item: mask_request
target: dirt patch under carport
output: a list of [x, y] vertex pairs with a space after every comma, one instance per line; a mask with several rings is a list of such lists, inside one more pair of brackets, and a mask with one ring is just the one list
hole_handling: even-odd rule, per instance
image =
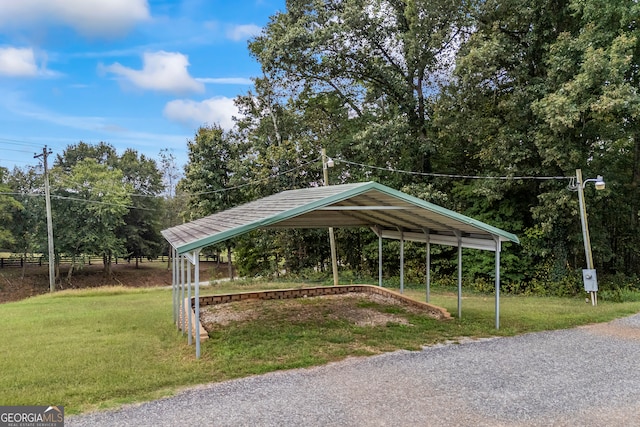
[[404, 304], [396, 299], [386, 296], [364, 292], [354, 292], [345, 294], [320, 296], [282, 300], [246, 300], [206, 306], [201, 308], [200, 320], [207, 332], [234, 322], [241, 322], [258, 320], [264, 313], [278, 310], [278, 314], [283, 320], [291, 322], [319, 322], [323, 320], [345, 320], [358, 326], [374, 326], [385, 325], [390, 322], [399, 324], [410, 325], [406, 317], [395, 313], [388, 307], [396, 307], [402, 311], [420, 314], [424, 314], [424, 310]]

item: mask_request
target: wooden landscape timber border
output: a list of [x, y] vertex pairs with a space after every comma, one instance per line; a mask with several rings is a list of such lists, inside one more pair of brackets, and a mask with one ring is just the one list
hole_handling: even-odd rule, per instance
[[[209, 337], [207, 332], [202, 325], [200, 321], [196, 321], [193, 298], [192, 297], [191, 312], [191, 316], [189, 316], [189, 313], [179, 312], [178, 315], [178, 327], [185, 333], [189, 334], [189, 328], [188, 324], [190, 318], [191, 321], [191, 327], [192, 335], [194, 339], [199, 338], [199, 341], [202, 342], [208, 339]], [[182, 307], [186, 308], [189, 304], [188, 298], [184, 298], [184, 303]], [[197, 332], [198, 336], [195, 336]]]

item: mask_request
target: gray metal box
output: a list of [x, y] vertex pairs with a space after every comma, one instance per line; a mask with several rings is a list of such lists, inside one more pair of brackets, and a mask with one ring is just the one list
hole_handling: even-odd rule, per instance
[[595, 269], [582, 269], [583, 276], [584, 288], [586, 292], [597, 292], [598, 290], [597, 278]]

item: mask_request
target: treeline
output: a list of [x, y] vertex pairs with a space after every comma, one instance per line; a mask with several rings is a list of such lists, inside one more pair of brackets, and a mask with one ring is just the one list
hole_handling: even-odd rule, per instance
[[[168, 252], [159, 230], [177, 223], [181, 209], [177, 205], [180, 199], [176, 197], [164, 197], [166, 187], [164, 180], [178, 172], [174, 156], [167, 151], [161, 152], [161, 164], [131, 149], [119, 155], [113, 147], [106, 143], [91, 145], [82, 142], [67, 147], [63, 153], [56, 155], [49, 173], [56, 267], [63, 256], [71, 262], [67, 272], [67, 279], [71, 278], [74, 270], [83, 266], [86, 256], [102, 257], [105, 277], [111, 277], [111, 264], [115, 258], [139, 261], [144, 258], [153, 259]], [[25, 167], [10, 171], [0, 168], [0, 214], [4, 220], [0, 229], [0, 247], [26, 257], [33, 253], [48, 254], [43, 171], [41, 167]], [[61, 280], [59, 267], [56, 272], [57, 280]]]
[[[589, 184], [585, 188], [594, 258], [599, 275], [619, 284], [634, 283], [640, 270], [640, 57], [639, 2], [632, 0], [482, 0], [400, 0], [289, 0], [286, 10], [273, 16], [261, 34], [249, 43], [249, 49], [264, 71], [249, 92], [235, 100], [240, 111], [233, 129], [225, 132], [217, 125], [203, 126], [188, 143], [189, 161], [173, 194], [162, 189], [163, 166], [151, 174], [150, 160], [130, 150], [121, 156], [81, 144], [69, 148], [56, 162], [55, 194], [67, 198], [55, 200], [59, 226], [58, 236], [82, 236], [60, 244], [66, 253], [85, 251], [103, 254], [106, 262], [116, 252], [136, 256], [163, 249], [155, 238], [159, 225], [193, 219], [286, 189], [322, 185], [321, 148], [325, 148], [336, 164], [330, 171], [331, 184], [374, 180], [517, 234], [523, 244], [506, 248], [502, 258], [504, 289], [527, 292], [578, 292], [584, 259], [577, 194], [571, 189], [576, 168], [587, 178], [603, 175], [608, 187], [598, 193]], [[313, 273], [324, 269], [330, 257], [326, 230], [271, 231], [250, 234], [225, 245], [234, 252], [241, 274]], [[343, 277], [377, 274], [377, 241], [369, 230], [337, 229], [338, 253]], [[476, 251], [465, 252], [465, 276], [475, 283], [491, 282], [492, 258]], [[19, 216], [38, 209], [19, 209], [42, 199], [2, 196], [0, 216], [14, 215], [11, 224], [30, 224]], [[424, 246], [409, 245], [406, 257], [410, 279], [423, 280]], [[454, 273], [453, 251], [436, 247], [433, 267], [438, 278]], [[390, 276], [398, 275], [396, 242], [385, 244], [385, 273]], [[12, 234], [17, 246], [20, 231], [0, 226], [0, 240]], [[1, 181], [10, 189], [18, 189], [14, 172]], [[91, 155], [73, 155], [79, 148], [99, 151]], [[104, 203], [70, 203], [75, 197]], [[43, 191], [35, 180], [31, 191]], [[101, 185], [85, 185], [96, 177]]]

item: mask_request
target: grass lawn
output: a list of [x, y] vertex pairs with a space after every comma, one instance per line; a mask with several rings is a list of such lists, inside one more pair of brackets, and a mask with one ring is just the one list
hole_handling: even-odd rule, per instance
[[[276, 370], [317, 365], [351, 356], [362, 356], [400, 349], [418, 350], [424, 345], [458, 338], [516, 334], [547, 329], [565, 328], [588, 323], [604, 321], [640, 312], [640, 303], [605, 303], [592, 307], [579, 298], [570, 299], [502, 296], [501, 301], [501, 330], [494, 330], [494, 301], [492, 296], [464, 294], [461, 319], [443, 322], [393, 306], [361, 302], [358, 306], [403, 316], [411, 325], [391, 322], [381, 326], [357, 326], [343, 319], [328, 316], [292, 322], [276, 305], [260, 314], [260, 319], [232, 323], [211, 332], [211, 338], [203, 343], [201, 360], [195, 360], [194, 349], [172, 324], [171, 289], [98, 288], [75, 291], [65, 291], [0, 305], [2, 355], [0, 359], [0, 405], [65, 405], [65, 413], [72, 414], [170, 395], [185, 386], [234, 378]], [[238, 291], [284, 286], [271, 284], [243, 285], [226, 284], [206, 289], [202, 293]], [[432, 303], [446, 307], [455, 316], [457, 300], [455, 294], [432, 290]], [[424, 300], [423, 291], [405, 289], [405, 295]], [[316, 299], [300, 301], [312, 309]], [[316, 308], [327, 315], [327, 307]]]

